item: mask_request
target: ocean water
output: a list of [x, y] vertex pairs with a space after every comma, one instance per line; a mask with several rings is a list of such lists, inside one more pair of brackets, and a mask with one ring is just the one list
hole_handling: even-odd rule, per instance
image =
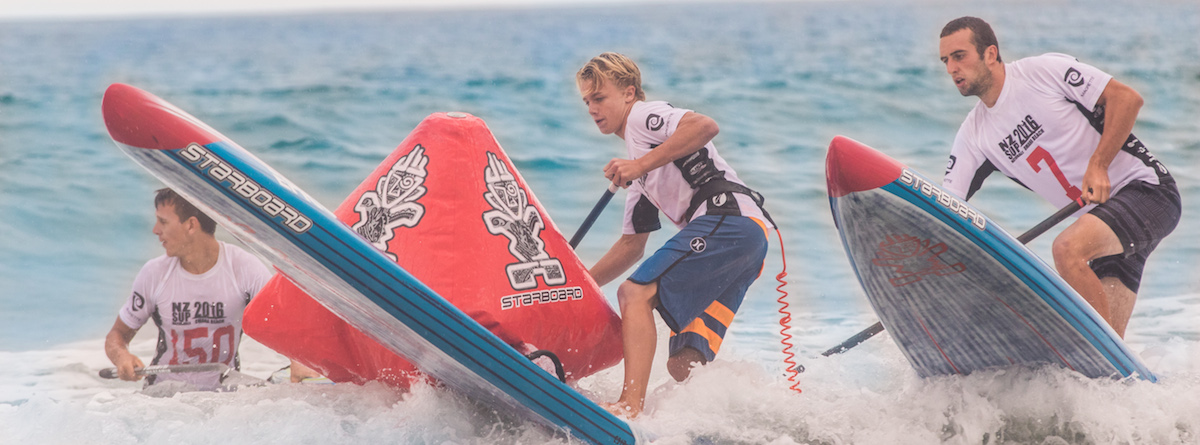
[[[182, 107], [254, 153], [332, 209], [428, 114], [443, 111], [467, 111], [486, 121], [559, 227], [571, 233], [604, 190], [601, 166], [624, 152], [620, 140], [597, 133], [574, 89], [573, 74], [589, 58], [607, 49], [627, 53], [641, 64], [648, 96], [711, 115], [722, 127], [715, 143], [748, 183], [765, 194], [785, 240], [792, 323], [803, 394], [792, 393], [783, 371], [774, 276], [783, 264], [775, 241], [762, 279], [754, 285], [717, 361], [679, 385], [656, 367], [647, 413], [633, 422], [665, 443], [879, 443], [1200, 444], [1200, 276], [1196, 272], [1200, 251], [1200, 177], [1200, 5], [1192, 1], [1036, 1], [968, 2], [846, 0], [835, 2], [653, 4], [593, 7], [82, 21], [0, 21], [0, 443], [573, 443], [536, 428], [510, 424], [446, 391], [425, 386], [399, 395], [380, 385], [279, 385], [224, 394], [188, 394], [158, 400], [137, 393], [138, 384], [100, 380], [95, 371], [108, 365], [102, 343], [141, 263], [162, 252], [152, 234], [152, 194], [161, 184], [114, 149], [99, 114], [102, 92], [113, 81], [137, 85]], [[918, 379], [886, 333], [839, 357], [821, 358], [820, 353], [875, 321], [833, 229], [823, 178], [825, 146], [839, 133], [866, 142], [932, 177], [939, 177], [955, 131], [975, 100], [958, 96], [937, 57], [937, 36], [944, 22], [964, 14], [985, 17], [996, 27], [1005, 59], [1062, 51], [1104, 69], [1146, 98], [1135, 131], [1176, 176], [1184, 198], [1184, 217], [1176, 232], [1152, 255], [1126, 341], [1161, 378], [1160, 382], [1089, 380], [1059, 369], [1005, 370], [952, 378]], [[1009, 181], [994, 177], [972, 202], [1013, 233], [1020, 233], [1056, 210]], [[620, 199], [616, 199], [577, 250], [586, 264], [595, 262], [619, 233]], [[245, 373], [265, 378], [287, 360], [248, 338], [242, 350]], [[621, 375], [615, 368], [579, 382], [579, 389], [596, 400], [615, 400]], [[132, 345], [141, 357], [151, 357], [153, 333], [147, 328]], [[1045, 258], [1056, 228], [1030, 245]]]

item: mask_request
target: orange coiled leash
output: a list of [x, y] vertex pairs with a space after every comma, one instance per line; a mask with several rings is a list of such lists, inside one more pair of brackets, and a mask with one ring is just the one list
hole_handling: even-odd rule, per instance
[[794, 382], [790, 388], [798, 393], [802, 392], [799, 387], [800, 383], [798, 379], [799, 367], [795, 360], [795, 355], [792, 350], [795, 346], [791, 343], [792, 335], [788, 333], [792, 317], [788, 309], [789, 304], [786, 300], [788, 294], [783, 288], [788, 284], [785, 279], [787, 275], [786, 268], [786, 255], [781, 233], [776, 227], [781, 252], [782, 268], [781, 272], [775, 277], [779, 284], [776, 289], [781, 295], [778, 300], [781, 306], [778, 312], [782, 315], [780, 320], [783, 349], [784, 357], [784, 363], [788, 365], [786, 374], [788, 382]]

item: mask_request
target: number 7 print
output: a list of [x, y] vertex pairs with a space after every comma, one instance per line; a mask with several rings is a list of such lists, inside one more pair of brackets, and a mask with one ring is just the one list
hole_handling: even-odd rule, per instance
[[1039, 146], [1029, 154], [1026, 159], [1035, 172], [1040, 172], [1042, 168], [1039, 165], [1043, 160], [1050, 169], [1066, 193], [1066, 196], [1073, 201], [1080, 201], [1082, 194], [1080, 189], [1069, 182], [1049, 152], [1040, 146]]

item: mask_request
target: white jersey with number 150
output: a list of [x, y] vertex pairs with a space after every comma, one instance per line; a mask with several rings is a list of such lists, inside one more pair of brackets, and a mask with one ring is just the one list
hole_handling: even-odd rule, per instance
[[[269, 271], [257, 258], [238, 247], [219, 242], [220, 247], [217, 262], [209, 271], [198, 275], [189, 273], [181, 267], [177, 258], [163, 255], [148, 261], [134, 280], [132, 295], [119, 312], [120, 319], [130, 328], [138, 329], [151, 319], [160, 332], [157, 350], [151, 365], [162, 365], [220, 363], [235, 367], [237, 350], [242, 333], [241, 324], [244, 307], [270, 277]], [[180, 379], [168, 374], [158, 378], [171, 380]]]

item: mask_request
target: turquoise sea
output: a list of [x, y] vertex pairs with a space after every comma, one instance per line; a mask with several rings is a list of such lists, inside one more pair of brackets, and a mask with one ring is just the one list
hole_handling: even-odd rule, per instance
[[[332, 209], [425, 117], [437, 111], [465, 111], [485, 120], [558, 226], [571, 234], [606, 187], [601, 166], [625, 152], [618, 138], [598, 134], [576, 92], [572, 75], [592, 56], [611, 49], [639, 61], [649, 97], [710, 115], [722, 126], [715, 143], [743, 179], [766, 195], [768, 208], [781, 227], [787, 251], [787, 284], [803, 395], [792, 394], [783, 375], [775, 275], [783, 264], [774, 240], [765, 274], [752, 288], [717, 361], [679, 385], [657, 367], [647, 413], [635, 422], [665, 443], [881, 443], [1200, 444], [1200, 273], [1200, 4], [1193, 1], [845, 1], [631, 4], [588, 7], [507, 8], [443, 11], [0, 22], [0, 443], [566, 443], [538, 429], [500, 422], [446, 391], [425, 386], [403, 396], [378, 385], [278, 386], [229, 394], [190, 394], [155, 400], [136, 393], [139, 385], [100, 380], [94, 372], [107, 365], [102, 342], [141, 264], [162, 252], [151, 230], [153, 191], [162, 185], [119, 152], [107, 136], [99, 109], [104, 88], [116, 81], [141, 87], [185, 109], [255, 154]], [[1160, 383], [1087, 380], [1063, 370], [1006, 370], [953, 378], [919, 379], [886, 333], [839, 357], [819, 359], [820, 353], [876, 321], [833, 229], [824, 182], [824, 151], [835, 134], [862, 140], [934, 178], [940, 177], [955, 130], [975, 101], [958, 95], [937, 57], [937, 40], [942, 24], [963, 14], [984, 17], [996, 28], [1005, 60], [1060, 51], [1097, 66], [1138, 90], [1145, 100], [1135, 131], [1179, 181], [1184, 203], [1184, 221], [1151, 258], [1126, 341], [1161, 378]], [[998, 175], [971, 202], [1012, 233], [1021, 233], [1056, 209]], [[594, 263], [619, 234], [620, 199], [615, 199], [577, 251], [586, 264]], [[243, 350], [243, 371], [264, 378], [287, 360], [250, 340]], [[580, 382], [580, 390], [597, 400], [615, 400], [621, 372], [616, 368]], [[152, 354], [154, 332], [143, 332], [133, 344], [144, 358]], [[1030, 245], [1046, 259], [1056, 228]], [[666, 229], [651, 240], [661, 244], [672, 231]]]

